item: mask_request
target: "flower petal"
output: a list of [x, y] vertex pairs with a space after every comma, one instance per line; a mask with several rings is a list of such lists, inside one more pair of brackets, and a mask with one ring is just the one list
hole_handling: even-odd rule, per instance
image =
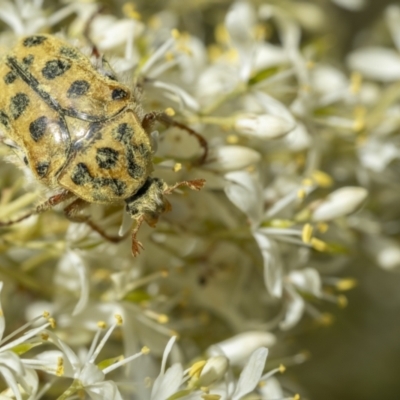
[[258, 232], [254, 232], [253, 235], [259, 247], [263, 259], [264, 267], [264, 279], [266, 287], [269, 293], [276, 298], [280, 298], [282, 293], [282, 279], [283, 269], [282, 262], [278, 247], [275, 241], [270, 239], [263, 234]]
[[121, 395], [115, 382], [111, 381], [104, 381], [106, 382], [97, 383], [85, 388], [86, 393], [88, 394], [91, 399], [96, 400], [123, 400]]
[[287, 330], [291, 328], [297, 324], [301, 318], [304, 312], [305, 304], [303, 298], [294, 290], [292, 288], [286, 287], [286, 292], [288, 296], [286, 306], [286, 311], [285, 318], [281, 321], [279, 325], [282, 330]]
[[368, 47], [357, 50], [350, 54], [347, 60], [350, 68], [361, 73], [363, 75], [368, 78], [384, 82], [390, 82], [400, 79], [400, 55], [395, 51], [391, 49], [380, 47]]
[[243, 398], [247, 394], [253, 391], [259, 382], [262, 375], [265, 364], [268, 354], [268, 348], [260, 348], [253, 353], [250, 358], [248, 362], [242, 371], [240, 375], [239, 380], [237, 384], [236, 389], [232, 397], [232, 400], [238, 400]]
[[248, 216], [253, 225], [257, 225], [261, 219], [262, 213], [262, 189], [258, 180], [251, 174], [245, 171], [238, 171], [224, 174], [229, 183], [225, 188], [225, 192], [230, 201], [243, 212]]

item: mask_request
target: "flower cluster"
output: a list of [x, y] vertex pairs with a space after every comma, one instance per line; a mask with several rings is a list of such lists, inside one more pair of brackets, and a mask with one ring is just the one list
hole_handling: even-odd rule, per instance
[[[130, 2], [111, 10], [91, 1], [60, 0], [49, 10], [38, 0], [0, 0], [1, 52], [6, 53], [20, 36], [49, 31], [71, 42], [90, 57], [94, 45], [107, 58], [118, 79], [136, 90], [139, 107], [146, 111], [161, 110], [205, 137], [209, 150], [205, 162], [197, 162], [204, 151], [197, 139], [181, 129], [156, 126], [151, 138], [154, 145], [154, 175], [169, 183], [204, 178], [207, 184], [200, 192], [176, 191], [169, 196], [171, 211], [163, 215], [155, 228], [142, 227], [137, 237], [145, 249], [133, 259], [129, 242], [109, 243], [86, 224], [71, 223], [56, 209], [2, 229], [0, 272], [4, 282], [3, 307], [15, 318], [14, 325], [48, 310], [45, 324], [31, 329], [18, 339], [4, 338], [0, 343], [0, 373], [9, 388], [0, 395], [1, 399], [75, 398], [86, 393], [91, 399], [175, 399], [240, 400], [248, 395], [265, 400], [299, 399], [292, 385], [283, 385], [277, 373], [285, 370], [277, 358], [284, 357], [288, 365], [304, 363], [306, 355], [286, 347], [282, 338], [300, 323], [329, 324], [333, 320], [321, 300], [343, 307], [348, 303], [343, 292], [354, 287], [355, 281], [346, 277], [345, 268], [357, 250], [372, 256], [383, 269], [400, 268], [400, 247], [395, 239], [399, 192], [395, 187], [395, 160], [400, 159], [398, 81], [400, 77], [400, 6], [389, 7], [384, 17], [392, 43], [374, 43], [370, 37], [339, 66], [330, 62], [327, 43], [321, 43], [321, 34], [326, 32], [327, 13], [315, 3], [288, 1], [227, 1], [223, 13], [194, 27], [195, 35], [179, 29], [194, 12], [211, 13], [202, 2], [187, 0], [181, 9], [173, 6], [143, 14]], [[33, 181], [30, 170], [1, 162], [0, 221], [19, 215], [50, 193]], [[122, 236], [132, 228], [132, 221], [121, 205], [92, 205], [89, 210], [92, 219], [107, 232]], [[337, 5], [353, 10], [361, 9], [365, 2], [334, 0]], [[14, 160], [5, 147], [0, 148], [3, 159]], [[4, 332], [4, 318], [1, 313], [0, 334]], [[269, 350], [272, 354], [270, 365], [265, 366]], [[380, 191], [390, 191], [390, 195], [378, 196]], [[105, 360], [97, 362], [100, 352]]]

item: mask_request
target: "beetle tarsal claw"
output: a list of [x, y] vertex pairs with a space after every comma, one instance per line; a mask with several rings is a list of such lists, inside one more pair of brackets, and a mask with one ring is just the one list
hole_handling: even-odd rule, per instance
[[144, 247], [141, 242], [136, 239], [136, 237], [132, 236], [132, 248], [131, 246], [132, 251], [132, 255], [135, 257], [140, 254], [140, 250], [143, 249], [144, 249]]

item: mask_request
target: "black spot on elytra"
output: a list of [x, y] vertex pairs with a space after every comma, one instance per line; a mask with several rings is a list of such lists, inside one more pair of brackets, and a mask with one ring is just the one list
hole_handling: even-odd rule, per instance
[[31, 54], [27, 55], [29, 56], [24, 57], [22, 61], [24, 65], [28, 66], [32, 64], [34, 60], [34, 56]]
[[125, 90], [121, 89], [114, 89], [112, 92], [111, 96], [113, 100], [120, 100], [125, 98], [129, 95], [128, 94]]
[[126, 184], [118, 179], [112, 178], [95, 178], [91, 175], [87, 166], [83, 163], [78, 163], [75, 168], [71, 176], [72, 181], [77, 185], [81, 186], [85, 184], [92, 184], [95, 189], [106, 186], [109, 186], [117, 196], [121, 196], [125, 193], [126, 189]]
[[11, 84], [17, 79], [17, 75], [12, 71], [9, 71], [4, 77], [3, 79], [6, 84]]
[[121, 123], [113, 133], [113, 137], [117, 140], [126, 144], [130, 142], [132, 137], [133, 137], [134, 131], [132, 127], [126, 123]]
[[139, 152], [142, 157], [148, 157], [148, 156], [150, 152], [148, 146], [147, 146], [143, 143], [138, 144], [140, 145], [134, 145], [134, 150], [135, 152]]
[[128, 147], [126, 153], [128, 165], [128, 172], [131, 177], [137, 179], [143, 176], [144, 172], [144, 168], [135, 163], [135, 156], [131, 148]]
[[117, 179], [113, 178], [97, 178], [95, 179], [94, 180], [94, 185], [95, 187], [104, 186], [110, 186], [116, 196], [122, 196], [126, 191], [126, 184], [123, 182]]
[[10, 123], [8, 115], [4, 112], [5, 111], [0, 110], [0, 124], [2, 124], [5, 128], [9, 129], [10, 127]]
[[24, 39], [23, 44], [23, 46], [28, 47], [32, 47], [40, 45], [46, 40], [47, 40], [47, 37], [38, 35], [34, 35], [36, 36], [31, 36]]
[[93, 177], [92, 177], [86, 164], [82, 163], [78, 163], [74, 169], [74, 170], [71, 176], [71, 179], [76, 185], [81, 186], [87, 183], [89, 183], [93, 181]]
[[96, 161], [98, 165], [100, 168], [109, 169], [113, 168], [116, 164], [118, 160], [119, 153], [115, 150], [111, 148], [105, 147], [101, 148], [98, 148], [96, 156]]
[[45, 66], [42, 70], [42, 73], [43, 77], [49, 80], [55, 79], [55, 78], [64, 74], [71, 67], [71, 63], [69, 61], [61, 59], [55, 59], [57, 60], [52, 60], [47, 62]]
[[23, 159], [24, 164], [28, 166], [29, 163], [27, 158], [28, 157], [24, 156]]
[[32, 139], [36, 142], [40, 140], [41, 138], [45, 133], [47, 126], [48, 122], [47, 117], [43, 116], [42, 116], [30, 123], [29, 129]]
[[79, 54], [78, 53], [75, 49], [68, 47], [64, 47], [66, 46], [62, 47], [61, 48], [59, 53], [68, 58], [74, 59], [78, 59], [79, 58]]
[[67, 92], [67, 97], [70, 98], [76, 98], [83, 95], [89, 90], [90, 86], [89, 82], [88, 82], [84, 80], [77, 80], [72, 83]]
[[38, 162], [36, 165], [36, 170], [38, 175], [42, 178], [47, 174], [50, 164], [50, 162]]
[[17, 93], [16, 95], [11, 98], [10, 105], [10, 110], [11, 114], [14, 119], [15, 120], [19, 118], [21, 116], [28, 106], [30, 102], [28, 95], [24, 93]]

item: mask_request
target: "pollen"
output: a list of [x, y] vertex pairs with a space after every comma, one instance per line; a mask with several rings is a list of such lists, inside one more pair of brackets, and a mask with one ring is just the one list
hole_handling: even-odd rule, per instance
[[337, 299], [338, 306], [341, 308], [346, 308], [348, 304], [348, 300], [346, 296], [342, 295], [339, 295]]
[[304, 189], [299, 189], [297, 192], [297, 196], [300, 200], [304, 200], [306, 196], [306, 193]]
[[330, 226], [326, 223], [321, 222], [317, 224], [317, 228], [320, 233], [324, 233], [328, 231], [329, 227]]
[[181, 35], [179, 31], [177, 29], [173, 29], [171, 32], [172, 37], [175, 39], [179, 39]]
[[149, 354], [150, 352], [150, 348], [146, 346], [144, 346], [143, 348], [142, 346], [141, 352], [144, 354]]
[[123, 319], [121, 315], [117, 314], [115, 315], [114, 316], [115, 320], [116, 318], [116, 322], [118, 325], [122, 325], [123, 323]]
[[169, 116], [172, 117], [176, 114], [174, 109], [171, 107], [167, 107], [169, 108], [166, 108], [164, 112]]
[[327, 251], [328, 249], [328, 245], [323, 241], [314, 237], [313, 237], [310, 242], [311, 246], [316, 250], [322, 252]]
[[307, 187], [312, 187], [314, 184], [313, 180], [309, 178], [304, 179], [302, 181], [302, 185], [303, 185]]
[[104, 321], [99, 321], [98, 320], [97, 325], [100, 329], [104, 329], [108, 326], [107, 325]]
[[282, 373], [284, 373], [286, 371], [286, 367], [282, 364], [280, 364], [279, 368], [279, 372]]
[[173, 171], [176, 172], [180, 171], [182, 168], [182, 164], [180, 163], [175, 163], [174, 168], [173, 166]]
[[61, 357], [60, 356], [57, 360], [56, 375], [59, 376], [63, 376], [64, 374], [64, 359]]
[[168, 316], [164, 314], [160, 314], [157, 319], [157, 322], [161, 324], [165, 324], [168, 323], [169, 319], [169, 317]]
[[235, 135], [231, 134], [233, 135], [228, 135], [226, 139], [226, 142], [229, 144], [237, 144], [239, 142], [239, 138], [238, 135]]
[[328, 174], [324, 172], [319, 170], [315, 170], [312, 174], [312, 178], [318, 185], [319, 186], [323, 188], [328, 188], [332, 186], [333, 184], [333, 180]]
[[302, 235], [302, 241], [307, 244], [309, 244], [310, 243], [312, 238], [313, 228], [311, 224], [306, 224], [303, 226]]
[[342, 279], [337, 282], [336, 285], [335, 284], [337, 290], [341, 291], [345, 291], [350, 290], [357, 286], [357, 282], [355, 279], [349, 278], [345, 278], [347, 279]]
[[123, 13], [128, 17], [136, 20], [140, 20], [141, 18], [141, 16], [139, 12], [137, 12], [137, 11], [134, 4], [130, 2], [126, 3], [125, 3], [122, 8]]
[[334, 318], [332, 314], [328, 313], [324, 313], [319, 316], [319, 322], [324, 326], [329, 326], [333, 324], [334, 320]]

